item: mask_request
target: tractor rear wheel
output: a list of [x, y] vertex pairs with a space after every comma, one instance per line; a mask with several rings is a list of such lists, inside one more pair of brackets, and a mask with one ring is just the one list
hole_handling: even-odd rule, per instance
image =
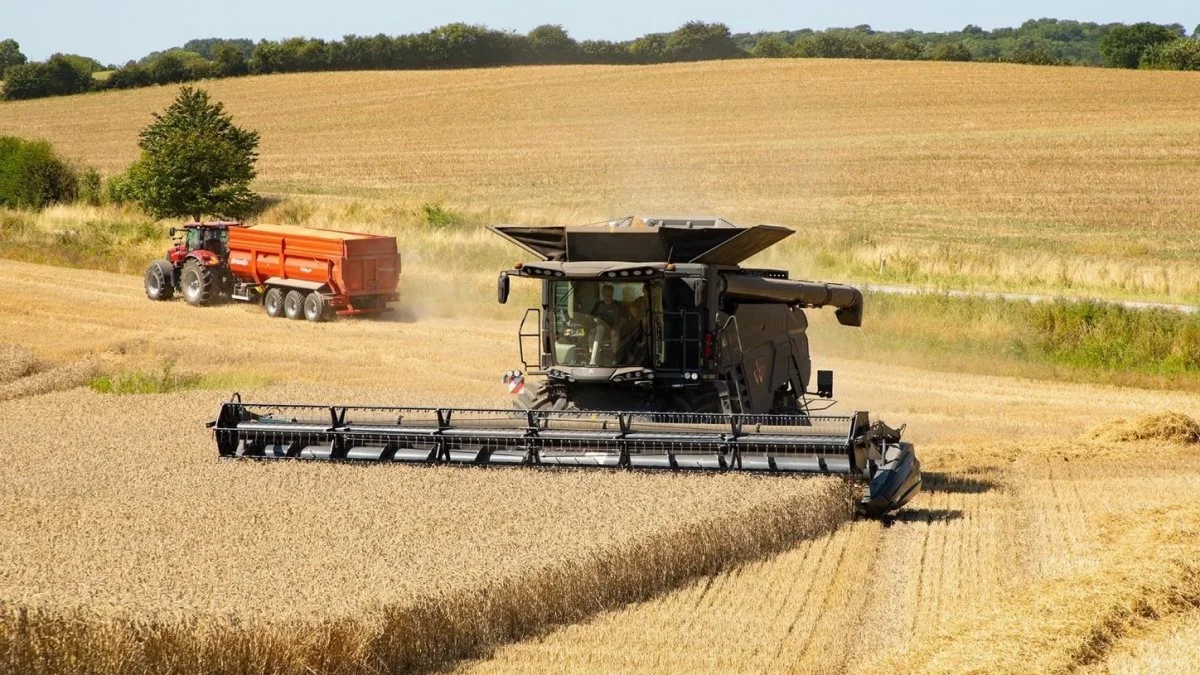
[[144, 285], [146, 294], [149, 299], [157, 301], [164, 301], [172, 299], [175, 291], [174, 280], [174, 269], [171, 263], [166, 260], [154, 260], [147, 269], [144, 276]]
[[217, 280], [212, 270], [197, 260], [191, 259], [183, 264], [180, 286], [185, 300], [190, 304], [196, 306], [204, 306], [212, 303], [217, 291], [216, 284]]
[[298, 320], [304, 317], [305, 294], [298, 290], [292, 290], [287, 292], [284, 301], [284, 314], [289, 319]]
[[284, 312], [284, 304], [285, 294], [282, 288], [274, 287], [270, 287], [267, 291], [264, 297], [264, 308], [268, 317], [275, 318], [283, 316]]
[[305, 298], [303, 306], [304, 317], [308, 320], [314, 322], [321, 322], [328, 319], [328, 305], [324, 297], [319, 292], [312, 292]]

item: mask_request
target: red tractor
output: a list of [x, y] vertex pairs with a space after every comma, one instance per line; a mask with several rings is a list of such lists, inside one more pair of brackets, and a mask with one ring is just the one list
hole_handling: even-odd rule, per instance
[[227, 264], [229, 228], [239, 223], [211, 222], [186, 224], [181, 230], [173, 227], [168, 233], [176, 240], [166, 253], [166, 258], [153, 261], [146, 270], [144, 281], [147, 296], [153, 300], [170, 300], [177, 290], [181, 291], [186, 302], [192, 305], [207, 305], [228, 294], [232, 286], [233, 279]]

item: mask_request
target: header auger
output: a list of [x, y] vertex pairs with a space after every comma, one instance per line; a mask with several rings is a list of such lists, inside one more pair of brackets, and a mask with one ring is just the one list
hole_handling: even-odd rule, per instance
[[541, 305], [527, 310], [517, 337], [524, 369], [504, 376], [516, 398], [513, 410], [257, 404], [235, 400], [224, 404], [214, 426], [220, 456], [391, 462], [833, 474], [857, 477], [869, 486], [858, 508], [866, 516], [881, 516], [906, 504], [920, 490], [920, 467], [911, 444], [900, 441], [901, 431], [871, 420], [865, 411], [846, 416], [819, 416], [833, 394], [833, 373], [818, 370], [813, 392], [805, 308], [833, 307], [841, 325], [861, 326], [864, 299], [857, 289], [841, 284], [789, 280], [787, 271], [739, 267], [742, 261], [792, 234], [789, 229], [771, 226], [739, 227], [721, 219], [626, 219], [593, 225], [561, 227], [494, 226], [492, 230], [539, 258], [500, 273], [497, 299], [506, 303], [512, 277], [540, 281]]

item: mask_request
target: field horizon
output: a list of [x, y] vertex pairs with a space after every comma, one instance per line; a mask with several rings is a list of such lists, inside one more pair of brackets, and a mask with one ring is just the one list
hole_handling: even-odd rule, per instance
[[[260, 76], [200, 83], [243, 124], [263, 134], [257, 188], [279, 203], [257, 217], [348, 228], [394, 229], [420, 218], [425, 204], [443, 208], [466, 224], [513, 220], [534, 224], [592, 222], [633, 213], [711, 213], [739, 221], [790, 225], [799, 233], [777, 251], [795, 273], [853, 280], [1001, 290], [1046, 291], [1187, 303], [1200, 302], [1200, 275], [1190, 261], [1200, 255], [1200, 242], [1189, 226], [1200, 205], [1195, 109], [1200, 99], [1194, 73], [1022, 66], [999, 64], [801, 59], [630, 66], [549, 66], [453, 71], [370, 71]], [[136, 158], [136, 132], [173, 98], [176, 87], [154, 88], [0, 104], [0, 133], [48, 139], [67, 158], [115, 174]]]

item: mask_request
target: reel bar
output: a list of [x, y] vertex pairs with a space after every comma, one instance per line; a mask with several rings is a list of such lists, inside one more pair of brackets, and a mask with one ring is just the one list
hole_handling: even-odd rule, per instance
[[234, 401], [223, 404], [218, 419], [211, 423], [221, 457], [314, 459], [414, 463], [531, 465], [661, 469], [735, 470], [866, 475], [866, 450], [855, 440], [868, 428], [867, 413], [844, 416], [750, 415], [735, 414], [508, 410], [500, 409], [260, 404]]

